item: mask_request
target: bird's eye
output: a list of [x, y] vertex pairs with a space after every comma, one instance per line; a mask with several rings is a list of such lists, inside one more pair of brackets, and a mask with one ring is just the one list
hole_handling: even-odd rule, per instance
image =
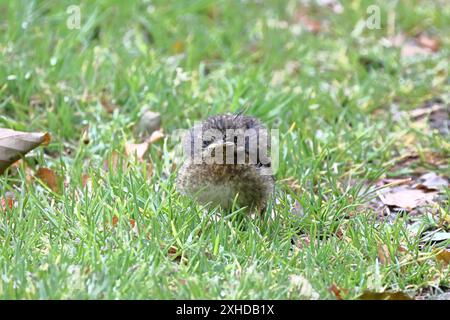
[[205, 148], [211, 144], [211, 141], [207, 140], [203, 140], [202, 143], [202, 147]]

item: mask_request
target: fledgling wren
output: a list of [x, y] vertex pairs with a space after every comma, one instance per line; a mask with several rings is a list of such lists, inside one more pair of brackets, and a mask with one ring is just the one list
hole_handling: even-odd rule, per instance
[[266, 128], [255, 118], [241, 115], [226, 114], [209, 117], [201, 123], [190, 129], [183, 142], [184, 150], [187, 158], [180, 169], [176, 182], [177, 188], [181, 193], [195, 198], [199, 203], [214, 206], [219, 206], [225, 210], [230, 210], [234, 202], [239, 207], [247, 207], [252, 212], [263, 212], [274, 191], [274, 179], [271, 166], [270, 151], [271, 147], [270, 136]]

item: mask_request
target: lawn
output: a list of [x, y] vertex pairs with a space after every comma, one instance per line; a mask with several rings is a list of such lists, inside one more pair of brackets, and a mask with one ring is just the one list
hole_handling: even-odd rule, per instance
[[[431, 173], [448, 180], [450, 144], [448, 128], [449, 102], [450, 5], [445, 1], [319, 1], [214, 1], [210, 0], [184, 1], [20, 1], [0, 0], [0, 127], [21, 131], [48, 132], [52, 138], [50, 145], [34, 149], [0, 177], [0, 299], [352, 299], [377, 293], [396, 292], [418, 299], [448, 297], [450, 285], [450, 218], [448, 181], [437, 188], [419, 184], [421, 175]], [[262, 218], [253, 218], [239, 210], [224, 216], [218, 208], [207, 210], [176, 190], [176, 143], [171, 134], [211, 115], [243, 111], [279, 131], [279, 157], [275, 198]], [[133, 157], [125, 147], [144, 140], [136, 132], [146, 108], [161, 114], [161, 126], [165, 137], [150, 144], [144, 157]], [[54, 184], [42, 172], [52, 175]]]

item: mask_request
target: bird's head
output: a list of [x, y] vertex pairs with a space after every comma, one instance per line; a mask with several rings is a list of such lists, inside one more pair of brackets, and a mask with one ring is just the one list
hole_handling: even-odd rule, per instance
[[191, 129], [184, 142], [185, 150], [194, 162], [198, 164], [226, 164], [230, 165], [245, 164], [260, 166], [270, 166], [270, 138], [265, 127], [255, 118], [239, 115], [222, 115], [211, 117], [202, 122]]

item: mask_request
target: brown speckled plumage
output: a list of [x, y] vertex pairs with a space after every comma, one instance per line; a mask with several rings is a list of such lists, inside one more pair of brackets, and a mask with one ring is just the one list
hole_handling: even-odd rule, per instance
[[[178, 173], [177, 182], [177, 188], [183, 194], [194, 197], [197, 201], [203, 204], [219, 205], [226, 210], [230, 209], [236, 197], [236, 204], [240, 207], [247, 207], [253, 210], [261, 211], [265, 209], [268, 199], [272, 196], [274, 188], [274, 179], [271, 173], [271, 162], [263, 161], [258, 155], [256, 163], [249, 163], [248, 157], [250, 141], [257, 141], [265, 128], [256, 118], [246, 116], [226, 114], [211, 117], [202, 122], [200, 135], [192, 127], [184, 142], [186, 146], [192, 145], [191, 151]], [[245, 144], [245, 149], [237, 152], [245, 152], [245, 162], [238, 164], [236, 150], [234, 157], [234, 163], [228, 164], [220, 164], [194, 163], [193, 156], [203, 152], [213, 143], [226, 141], [226, 129], [253, 129], [254, 135], [249, 136]], [[222, 137], [215, 137], [209, 141], [205, 140], [201, 133], [210, 129], [217, 130], [221, 133]], [[196, 137], [201, 141], [201, 149], [194, 150], [193, 143]], [[237, 148], [235, 140], [233, 145]], [[270, 139], [268, 145], [270, 149]]]

